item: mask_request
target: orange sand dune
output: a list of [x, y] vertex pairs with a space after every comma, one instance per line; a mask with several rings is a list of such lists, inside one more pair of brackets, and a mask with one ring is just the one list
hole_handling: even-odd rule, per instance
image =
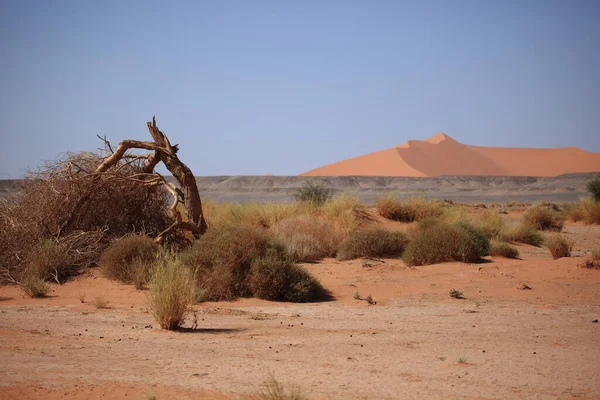
[[306, 172], [300, 175], [309, 176], [396, 176], [419, 177], [447, 175], [544, 176], [555, 176], [567, 173], [586, 172], [600, 172], [600, 154], [586, 151], [574, 147], [550, 149], [510, 148], [481, 147], [462, 144], [442, 132], [424, 141], [411, 141], [396, 147], [345, 160]]

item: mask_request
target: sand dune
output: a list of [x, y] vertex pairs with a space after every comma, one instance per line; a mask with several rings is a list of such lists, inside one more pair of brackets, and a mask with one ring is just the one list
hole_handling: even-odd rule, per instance
[[393, 148], [345, 160], [315, 169], [301, 174], [305, 176], [389, 176], [428, 177], [446, 175], [522, 176], [556, 176], [567, 173], [588, 172], [600, 172], [600, 154], [589, 152], [575, 147], [551, 149], [482, 147], [462, 144], [442, 132], [424, 141], [413, 140]]

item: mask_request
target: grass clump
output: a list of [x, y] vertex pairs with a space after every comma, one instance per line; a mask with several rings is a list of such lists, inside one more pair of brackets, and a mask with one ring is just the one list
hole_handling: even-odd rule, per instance
[[546, 247], [548, 248], [554, 260], [555, 259], [566, 257], [570, 257], [574, 244], [572, 240], [568, 239], [563, 236], [559, 234], [555, 234], [548, 237], [545, 242]]
[[599, 176], [594, 179], [593, 180], [588, 182], [586, 186], [588, 191], [589, 191], [593, 198], [596, 202], [600, 202], [600, 176]]
[[381, 229], [375, 229], [371, 230], [357, 231], [350, 234], [342, 243], [337, 256], [338, 260], [348, 260], [363, 257], [384, 257], [401, 255], [408, 243], [408, 237], [404, 232], [394, 231], [389, 231]]
[[156, 320], [163, 329], [174, 330], [181, 326], [191, 306], [196, 301], [196, 288], [193, 271], [184, 265], [176, 259], [170, 258], [165, 258], [158, 261], [152, 266], [148, 299], [151, 312]]
[[497, 256], [506, 258], [515, 259], [519, 257], [519, 253], [518, 249], [505, 242], [496, 241], [492, 241], [490, 245], [490, 256]]
[[326, 219], [320, 218], [314, 215], [301, 215], [282, 220], [272, 228], [274, 234], [284, 245], [288, 253], [295, 262], [307, 262], [316, 261], [326, 257], [334, 257], [340, 244], [343, 239], [343, 234], [336, 231], [332, 223]]
[[32, 298], [38, 298], [45, 297], [50, 290], [50, 286], [42, 279], [33, 275], [26, 275], [20, 283], [20, 287], [23, 292], [27, 295]]
[[322, 182], [308, 181], [304, 186], [296, 190], [294, 194], [294, 198], [299, 202], [304, 203], [308, 203], [317, 206], [322, 206], [326, 202], [332, 198], [333, 194], [333, 190], [329, 188]]
[[476, 226], [485, 234], [488, 239], [497, 239], [501, 238], [504, 234], [506, 229], [506, 225], [504, 220], [499, 214], [490, 211], [486, 211], [477, 218], [474, 222], [475, 226]]
[[461, 291], [454, 289], [453, 289], [449, 291], [449, 295], [451, 298], [458, 299], [463, 299], [465, 298], [463, 293]]
[[578, 207], [579, 211], [582, 217], [581, 219], [587, 224], [600, 224], [600, 201], [596, 201], [591, 197], [585, 197], [580, 200]]
[[316, 300], [324, 296], [324, 290], [320, 283], [303, 268], [295, 264], [288, 258], [283, 255], [275, 249], [269, 249], [265, 255], [255, 259], [252, 263], [249, 284], [251, 290], [254, 296], [263, 299], [275, 301], [304, 302], [308, 302]]
[[100, 259], [100, 264], [102, 271], [108, 278], [118, 280], [125, 283], [135, 283], [136, 287], [141, 286], [141, 280], [146, 280], [143, 277], [147, 276], [149, 267], [154, 261], [160, 248], [151, 238], [145, 235], [133, 234], [124, 237], [110, 244], [103, 252]]
[[527, 224], [521, 223], [509, 229], [506, 233], [504, 239], [509, 242], [515, 242], [529, 244], [537, 247], [541, 246], [544, 242], [544, 238], [540, 232], [534, 227]]
[[419, 221], [425, 218], [432, 217], [439, 217], [443, 215], [444, 211], [442, 207], [438, 203], [422, 198], [410, 198], [405, 200], [401, 200], [391, 194], [386, 196], [379, 197], [376, 202], [376, 207], [378, 212], [382, 217], [396, 221], [405, 222]]
[[307, 397], [299, 386], [294, 385], [289, 387], [275, 379], [275, 377], [271, 375], [260, 387], [257, 392], [249, 397], [250, 400], [307, 400]]
[[104, 309], [108, 307], [109, 301], [101, 297], [95, 297], [93, 301], [93, 305], [98, 309]]
[[523, 216], [523, 220], [524, 224], [531, 226], [539, 230], [560, 232], [562, 230], [564, 223], [560, 213], [553, 208], [540, 204], [534, 205], [526, 210]]
[[365, 207], [356, 196], [346, 194], [334, 198], [326, 202], [319, 210], [319, 215], [330, 221], [336, 231], [342, 234], [346, 234], [354, 231], [358, 229], [363, 221], [365, 214]]
[[478, 228], [466, 222], [451, 224], [437, 220], [423, 220], [416, 228], [411, 231], [410, 241], [406, 248], [403, 258], [408, 265], [413, 266], [426, 265], [451, 261], [459, 261], [471, 263], [479, 261], [484, 256], [489, 255], [489, 241], [483, 232]]
[[72, 271], [72, 265], [70, 265], [70, 258], [68, 250], [59, 243], [51, 239], [43, 240], [29, 252], [26, 259], [25, 268], [25, 279], [38, 279], [44, 281], [49, 279], [53, 279], [59, 283], [62, 279], [67, 277]]

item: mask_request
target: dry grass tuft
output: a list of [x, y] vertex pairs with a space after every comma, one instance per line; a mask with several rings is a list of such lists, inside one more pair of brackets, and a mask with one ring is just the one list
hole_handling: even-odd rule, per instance
[[562, 235], [558, 234], [555, 234], [548, 236], [545, 242], [546, 247], [548, 248], [554, 260], [555, 259], [566, 257], [570, 257], [574, 244], [572, 240], [566, 238]]
[[148, 298], [150, 310], [156, 320], [163, 329], [174, 330], [181, 326], [191, 306], [196, 301], [196, 289], [193, 271], [174, 258], [166, 258], [156, 261], [151, 271], [151, 275]]
[[50, 287], [44, 280], [32, 275], [28, 275], [20, 282], [20, 289], [27, 295], [32, 298], [38, 298], [45, 297], [49, 291]]
[[391, 194], [386, 196], [379, 197], [376, 202], [376, 207], [378, 212], [382, 217], [397, 221], [406, 222], [419, 221], [425, 218], [434, 217], [440, 217], [444, 214], [444, 210], [439, 203], [422, 198], [409, 198], [405, 200], [401, 200]]
[[474, 225], [481, 229], [486, 236], [490, 239], [498, 239], [502, 238], [505, 233], [506, 229], [506, 224], [503, 218], [496, 212], [487, 211], [482, 214], [474, 221]]
[[276, 224], [272, 229], [273, 234], [280, 239], [289, 254], [295, 262], [307, 262], [316, 261], [326, 257], [332, 257], [336, 255], [337, 250], [345, 235], [343, 233], [336, 231], [332, 223], [325, 219], [312, 215], [302, 215], [285, 219]]
[[277, 380], [271, 375], [260, 387], [257, 393], [250, 396], [249, 400], [306, 400], [307, 397], [299, 386], [294, 385], [288, 388], [282, 383]]
[[518, 249], [505, 242], [492, 241], [490, 245], [490, 256], [497, 256], [506, 258], [515, 259], [519, 257], [519, 253]]
[[93, 301], [93, 305], [98, 309], [104, 309], [108, 307], [109, 301], [101, 297], [95, 297]]
[[489, 241], [481, 230], [466, 222], [451, 224], [438, 220], [427, 219], [422, 221], [417, 227], [410, 232], [410, 241], [404, 253], [403, 258], [408, 265], [412, 266], [427, 265], [451, 261], [476, 262], [489, 253]]
[[561, 214], [553, 207], [542, 204], [537, 204], [526, 210], [523, 216], [523, 223], [539, 230], [560, 232], [562, 230], [564, 223]]
[[544, 242], [544, 238], [538, 230], [532, 226], [522, 223], [521, 223], [510, 228], [506, 231], [503, 239], [509, 242], [515, 242], [529, 244], [537, 247], [541, 246]]
[[348, 260], [363, 257], [382, 257], [397, 256], [401, 255], [408, 243], [408, 237], [404, 232], [394, 231], [389, 231], [381, 229], [358, 231], [351, 233], [341, 245], [337, 258], [340, 260]]

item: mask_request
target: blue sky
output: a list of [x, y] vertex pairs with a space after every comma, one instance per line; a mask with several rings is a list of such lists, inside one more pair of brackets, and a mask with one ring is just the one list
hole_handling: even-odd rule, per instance
[[95, 134], [105, 135], [115, 143], [124, 138], [149, 139], [145, 124], [155, 113], [160, 127], [181, 147], [180, 156], [197, 175], [292, 175], [339, 160], [398, 145], [410, 139], [425, 139], [441, 131], [464, 143], [485, 146], [535, 147], [579, 147], [600, 153], [600, 1], [460, 1], [309, 1], [118, 1], [0, 1], [0, 119], [1, 123], [0, 178], [13, 178], [65, 151], [93, 150], [101, 145]]

